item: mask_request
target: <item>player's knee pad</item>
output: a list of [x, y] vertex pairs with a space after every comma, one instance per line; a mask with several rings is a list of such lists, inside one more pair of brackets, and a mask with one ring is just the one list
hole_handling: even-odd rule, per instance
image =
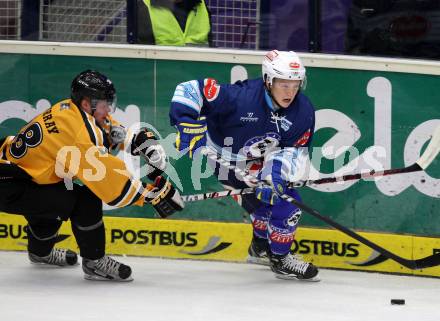
[[42, 257], [48, 255], [51, 251], [57, 240], [58, 231], [62, 223], [61, 221], [53, 219], [28, 219], [27, 231], [28, 237], [28, 251], [32, 253]]
[[72, 228], [78, 231], [83, 232], [87, 232], [103, 228], [104, 224], [102, 219], [97, 222], [97, 223], [89, 225], [81, 225], [74, 221], [72, 223]]
[[[79, 243], [83, 243], [88, 242], [89, 239], [101, 239], [103, 234], [105, 240], [105, 232], [102, 212], [102, 208], [96, 208], [96, 206], [91, 206], [91, 211], [82, 215], [74, 215], [71, 217], [72, 229], [79, 246], [81, 247]], [[88, 213], [90, 215], [84, 215]], [[87, 204], [86, 202], [82, 205]]]
[[[270, 220], [275, 227], [280, 228], [287, 229], [293, 232], [295, 231], [300, 219], [302, 212], [296, 205], [283, 201], [271, 207], [271, 212], [272, 212]], [[301, 201], [299, 194], [294, 190], [288, 190], [287, 194], [292, 197], [299, 201]]]
[[104, 256], [105, 252], [105, 230], [103, 221], [101, 220], [95, 224], [89, 225], [80, 225], [76, 222], [72, 222], [72, 230], [75, 236], [80, 252], [80, 256], [90, 259], [98, 259]]
[[28, 226], [27, 224], [28, 237], [35, 239], [39, 241], [43, 241], [50, 240], [54, 238], [58, 235], [58, 231], [62, 223], [63, 222], [55, 219], [28, 219]]
[[300, 220], [302, 213], [302, 211], [298, 208], [296, 208], [291, 211], [278, 216], [272, 215], [271, 220], [272, 224], [277, 227], [286, 229], [292, 232], [294, 232], [296, 229]]

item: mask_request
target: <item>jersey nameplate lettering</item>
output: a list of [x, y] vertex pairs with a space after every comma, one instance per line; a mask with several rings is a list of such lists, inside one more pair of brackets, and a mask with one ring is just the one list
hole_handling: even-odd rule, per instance
[[43, 113], [43, 119], [45, 126], [48, 131], [49, 134], [55, 133], [59, 133], [59, 131], [57, 127], [55, 122], [52, 119], [52, 108], [49, 109]]

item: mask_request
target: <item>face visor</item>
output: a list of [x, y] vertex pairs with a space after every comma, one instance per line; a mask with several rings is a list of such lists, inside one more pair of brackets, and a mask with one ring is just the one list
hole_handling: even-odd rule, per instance
[[272, 86], [286, 91], [298, 91], [301, 87], [301, 81], [285, 81], [274, 79], [273, 83], [272, 81]]
[[112, 100], [107, 100], [107, 103], [110, 110], [109, 113], [114, 113], [116, 109], [117, 102], [117, 98], [116, 94], [114, 95]]
[[91, 102], [92, 110], [95, 111], [99, 103], [104, 103], [106, 108], [108, 109], [110, 114], [114, 113], [116, 109], [117, 99], [117, 97], [115, 93], [112, 100], [106, 99], [108, 100], [102, 99], [91, 99]]

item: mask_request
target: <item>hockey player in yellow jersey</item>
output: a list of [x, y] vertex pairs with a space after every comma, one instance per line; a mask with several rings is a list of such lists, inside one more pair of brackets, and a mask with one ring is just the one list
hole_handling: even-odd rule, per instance
[[[120, 207], [132, 205], [142, 206], [146, 203], [151, 204], [162, 218], [182, 209], [184, 205], [179, 193], [167, 180], [160, 176], [165, 168], [165, 152], [151, 132], [143, 128], [131, 138], [126, 137], [126, 130], [109, 115], [115, 110], [116, 92], [112, 83], [107, 77], [96, 71], [87, 70], [76, 76], [72, 82], [70, 99], [63, 100], [36, 117], [20, 130], [19, 134], [0, 139], [0, 211], [25, 216], [28, 222], [28, 248], [29, 258], [32, 263], [65, 266], [77, 264], [77, 254], [69, 250], [54, 248], [56, 237], [62, 221], [71, 219], [72, 230], [79, 247], [85, 279], [93, 280], [132, 281], [131, 268], [105, 255], [105, 233], [103, 220], [102, 201], [110, 205]], [[146, 184], [132, 177], [122, 160], [112, 155], [109, 150], [122, 147], [133, 155], [144, 155], [150, 168], [148, 176], [155, 183]], [[80, 180], [82, 184], [72, 184], [75, 179]]]

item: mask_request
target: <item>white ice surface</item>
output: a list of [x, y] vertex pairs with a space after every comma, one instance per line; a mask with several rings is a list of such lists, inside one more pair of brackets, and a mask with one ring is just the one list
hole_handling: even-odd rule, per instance
[[[266, 267], [247, 264], [131, 257], [120, 257], [116, 258], [132, 267], [135, 280], [129, 283], [94, 282], [84, 280], [80, 266], [72, 268], [44, 268], [29, 264], [25, 252], [0, 252], [0, 321], [39, 321], [64, 320], [87, 321], [91, 320], [108, 321], [114, 320], [159, 321], [164, 320], [187, 321], [244, 320], [335, 321], [383, 321], [397, 320], [426, 321], [440, 321], [440, 279], [387, 275], [372, 273], [320, 270], [321, 281], [317, 283], [279, 280]], [[392, 298], [406, 299], [406, 306], [397, 306], [389, 304]]]

